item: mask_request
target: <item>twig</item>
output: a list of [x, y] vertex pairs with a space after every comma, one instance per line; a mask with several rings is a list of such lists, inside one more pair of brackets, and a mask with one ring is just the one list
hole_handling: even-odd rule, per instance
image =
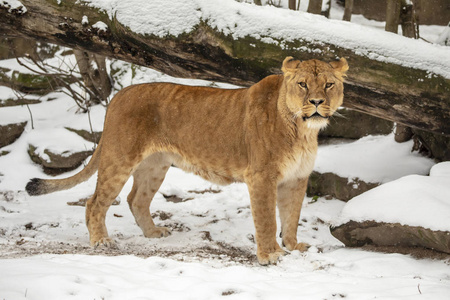
[[[90, 109], [91, 108], [87, 108], [88, 119], [91, 133], [93, 137], [97, 137], [96, 136], [94, 132], [91, 120]], [[94, 151], [97, 146], [97, 142], [95, 138], [94, 141]]]
[[26, 104], [26, 106], [29, 112], [31, 120], [31, 126], [34, 131], [34, 125], [33, 116], [30, 108], [28, 104]]
[[[27, 55], [26, 58], [20, 58], [16, 55], [16, 59], [19, 65], [25, 68], [34, 74], [45, 77], [49, 83], [50, 90], [62, 92], [70, 97], [74, 100], [80, 111], [89, 113], [89, 107], [94, 103], [93, 99], [100, 99], [100, 104], [104, 106], [108, 106], [108, 99], [102, 102], [101, 97], [98, 97], [95, 88], [89, 87], [84, 81], [81, 73], [78, 69], [78, 65], [62, 55], [56, 54], [59, 59], [56, 65], [51, 65], [37, 55]], [[92, 133], [93, 131], [91, 121], [89, 116], [89, 120]], [[31, 118], [32, 116], [30, 108], [27, 105]], [[33, 130], [34, 128], [34, 124], [32, 124]]]

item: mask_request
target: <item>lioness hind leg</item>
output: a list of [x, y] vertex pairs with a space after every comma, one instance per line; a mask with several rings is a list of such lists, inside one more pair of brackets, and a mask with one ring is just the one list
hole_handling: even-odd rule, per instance
[[[121, 190], [130, 175], [130, 174], [124, 171], [122, 172], [106, 172], [100, 168], [99, 170], [97, 186], [95, 193], [86, 203], [86, 222], [90, 236], [90, 242], [91, 246], [105, 246], [110, 247], [115, 246], [114, 242], [108, 235], [105, 222], [106, 214], [107, 211]], [[126, 170], [126, 168], [118, 168], [117, 165], [115, 169]], [[109, 167], [114, 168], [111, 164]]]
[[294, 250], [305, 251], [309, 248], [309, 245], [305, 243], [297, 243], [297, 232], [299, 219], [303, 201], [306, 191], [308, 179], [298, 179], [283, 183], [278, 186], [277, 197], [277, 202], [281, 223], [282, 241], [284, 246], [290, 251]]
[[156, 227], [151, 216], [149, 207], [154, 196], [158, 190], [164, 179], [165, 175], [171, 164], [165, 158], [163, 154], [158, 153], [150, 156], [143, 161], [140, 164], [133, 174], [134, 181], [132, 190], [128, 196], [128, 203], [138, 225], [142, 230], [145, 237], [154, 238], [165, 237], [170, 235], [170, 229], [165, 227]]

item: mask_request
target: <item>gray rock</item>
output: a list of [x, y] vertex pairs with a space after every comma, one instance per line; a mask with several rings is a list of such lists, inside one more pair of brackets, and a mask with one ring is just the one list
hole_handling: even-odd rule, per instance
[[418, 151], [422, 154], [432, 158], [439, 162], [444, 161], [450, 161], [450, 136], [439, 135], [421, 130], [417, 129], [412, 129], [413, 134], [414, 144], [413, 150]]
[[48, 156], [49, 160], [45, 159], [36, 153], [36, 149], [33, 145], [29, 145], [28, 153], [33, 162], [43, 166], [44, 172], [49, 175], [56, 175], [61, 174], [65, 172], [70, 171], [80, 166], [85, 159], [92, 155], [93, 151], [91, 150], [73, 153], [69, 155], [60, 154], [56, 154], [47, 149], [43, 152]]
[[318, 196], [329, 196], [343, 201], [347, 201], [358, 195], [359, 195], [371, 189], [380, 185], [379, 183], [368, 183], [358, 179], [357, 178], [349, 180], [348, 178], [341, 177], [333, 173], [321, 173], [313, 171], [309, 179], [308, 183], [307, 194], [309, 197]]
[[418, 246], [419, 247], [445, 253], [450, 254], [450, 231], [436, 231], [422, 227], [403, 225], [396, 223], [387, 223], [372, 221], [367, 221], [361, 222], [351, 221], [337, 227], [331, 228], [331, 232], [333, 236], [342, 242], [348, 247], [362, 247], [367, 245], [378, 246], [371, 249], [383, 249], [390, 248], [391, 252], [397, 252], [396, 248], [401, 249], [401, 253], [405, 253], [405, 249], [409, 249], [412, 254]]
[[393, 128], [393, 122], [388, 121], [349, 109], [341, 109], [337, 112], [343, 117], [335, 116], [330, 119], [330, 124], [323, 130], [319, 134], [319, 141], [330, 138], [358, 139], [368, 135], [386, 135], [392, 132]]
[[86, 140], [94, 143], [98, 144], [102, 134], [102, 132], [90, 132], [92, 131], [73, 129], [75, 128], [64, 127], [68, 130], [77, 134]]
[[0, 125], [0, 148], [8, 145], [11, 144], [19, 138], [23, 132], [27, 123], [28, 122], [23, 122], [21, 123], [4, 125]]
[[40, 100], [32, 99], [21, 98], [19, 99], [10, 99], [0, 100], [0, 107], [17, 106], [21, 105], [34, 104], [41, 103], [41, 101]]

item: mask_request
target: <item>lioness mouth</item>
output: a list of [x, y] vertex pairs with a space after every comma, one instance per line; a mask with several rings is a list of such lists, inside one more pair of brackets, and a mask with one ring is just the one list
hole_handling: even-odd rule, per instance
[[327, 119], [330, 117], [322, 116], [320, 113], [316, 112], [310, 116], [305, 116], [303, 117], [303, 121], [307, 120], [307, 119], [319, 117], [322, 118]]

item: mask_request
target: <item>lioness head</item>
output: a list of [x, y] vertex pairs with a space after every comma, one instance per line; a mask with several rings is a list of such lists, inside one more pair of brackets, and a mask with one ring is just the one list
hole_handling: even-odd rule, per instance
[[348, 65], [346, 59], [342, 58], [338, 61], [328, 63], [314, 59], [302, 62], [291, 57], [287, 57], [283, 63], [282, 68], [286, 93], [286, 103], [287, 107], [294, 116], [302, 118], [310, 128], [323, 128], [328, 124], [328, 120], [343, 102], [343, 78], [348, 69]]

